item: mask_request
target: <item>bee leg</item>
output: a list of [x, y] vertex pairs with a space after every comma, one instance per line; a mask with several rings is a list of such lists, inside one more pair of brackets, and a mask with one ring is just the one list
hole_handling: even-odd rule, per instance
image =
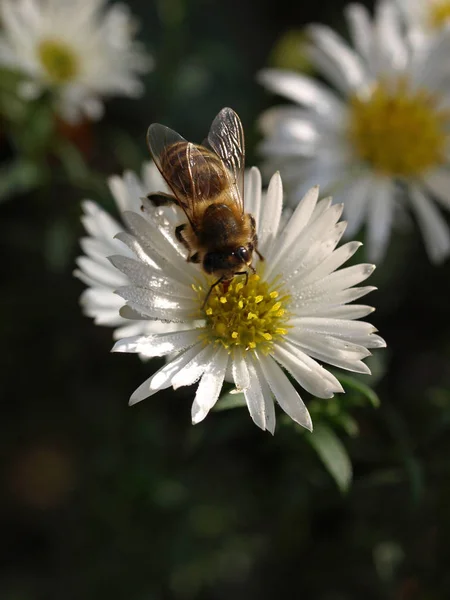
[[173, 195], [162, 192], [157, 192], [153, 193], [149, 193], [146, 197], [155, 207], [165, 206], [173, 202], [176, 203], [176, 199]]
[[205, 306], [211, 294], [211, 293], [216, 286], [225, 281], [226, 281], [226, 278], [223, 276], [221, 276], [216, 282], [212, 284], [206, 296], [202, 306], [202, 308], [203, 310]]
[[200, 263], [200, 257], [198, 252], [196, 252], [188, 257], [188, 262], [192, 262], [192, 263], [196, 264]]
[[252, 230], [252, 234], [253, 234], [252, 239], [252, 243], [253, 247], [252, 250], [254, 249], [254, 250], [262, 262], [263, 260], [264, 262], [264, 258], [258, 250], [257, 248], [258, 242], [258, 237], [256, 231], [256, 222], [253, 216], [251, 215], [250, 214], [250, 219]]
[[[242, 271], [244, 272], [239, 272], [235, 273], [235, 277], [237, 275], [244, 275], [245, 277], [245, 284], [246, 286], [248, 282], [248, 278], [249, 276], [248, 271]], [[250, 265], [250, 268], [254, 274], [256, 272], [254, 268]]]
[[[186, 224], [180, 224], [182, 225], [178, 225], [175, 229], [175, 236], [177, 240], [178, 241], [188, 250], [190, 251], [191, 249], [190, 247], [184, 238], [182, 234], [183, 230], [186, 228]], [[189, 262], [191, 257], [189, 257], [188, 260]], [[191, 262], [195, 262], [197, 261], [193, 261]]]

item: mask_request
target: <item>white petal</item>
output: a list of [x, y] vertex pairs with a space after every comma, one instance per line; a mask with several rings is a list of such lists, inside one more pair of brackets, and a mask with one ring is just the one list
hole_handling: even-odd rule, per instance
[[[306, 317], [311, 316], [333, 318], [356, 319], [362, 318], [372, 313], [375, 309], [372, 306], [351, 304], [352, 305], [325, 306], [322, 310], [317, 310], [313, 309], [309, 314], [308, 310], [302, 311], [302, 316]], [[299, 314], [298, 310], [296, 314]]]
[[347, 370], [360, 373], [370, 374], [370, 369], [360, 360], [369, 354], [363, 347], [360, 352], [355, 352], [352, 345], [344, 342], [331, 336], [326, 336], [310, 334], [288, 335], [285, 339], [290, 342], [310, 356], [322, 362]]
[[121, 225], [99, 206], [95, 203], [88, 200], [81, 202], [84, 213], [81, 219], [86, 230], [89, 234], [95, 237], [99, 237], [105, 240], [112, 240], [117, 233], [123, 229], [123, 226]]
[[342, 192], [342, 197], [344, 201], [344, 215], [348, 224], [346, 231], [347, 238], [357, 234], [361, 226], [367, 215], [369, 202], [372, 202], [372, 195], [373, 180], [370, 175], [366, 174], [359, 177], [349, 185], [349, 189]]
[[339, 307], [340, 305], [349, 303], [377, 289], [375, 286], [363, 286], [356, 288], [352, 288], [330, 293], [328, 289], [316, 290], [312, 290], [311, 294], [300, 299], [295, 306], [295, 316], [309, 316], [323, 310], [326, 307]]
[[345, 93], [364, 88], [367, 82], [367, 75], [363, 64], [360, 58], [344, 41], [339, 35], [330, 28], [320, 25], [314, 25], [309, 27], [309, 31], [315, 43], [309, 50], [311, 57], [316, 63], [318, 67], [324, 69], [324, 75], [331, 80], [336, 87]]
[[154, 394], [161, 389], [165, 389], [171, 386], [173, 377], [187, 365], [194, 357], [198, 355], [202, 345], [198, 344], [187, 350], [173, 360], [166, 364], [136, 389], [130, 398], [129, 404], [132, 405]]
[[377, 262], [381, 260], [385, 254], [390, 235], [394, 213], [395, 187], [393, 181], [389, 178], [382, 178], [378, 177], [375, 185], [372, 186], [372, 197], [368, 205], [368, 224], [367, 239], [369, 259]]
[[245, 207], [247, 212], [254, 216], [257, 231], [259, 231], [259, 224], [261, 205], [261, 193], [262, 187], [260, 170], [255, 167], [252, 167], [245, 177], [245, 191], [244, 195], [245, 199]]
[[347, 18], [349, 26], [349, 30], [354, 47], [369, 65], [372, 57], [371, 56], [373, 32], [371, 18], [366, 7], [360, 4], [353, 3], [345, 7], [345, 14]]
[[198, 381], [207, 368], [216, 353], [215, 347], [211, 344], [205, 347], [193, 358], [173, 377], [172, 386], [176, 389], [183, 386], [188, 386], [193, 384]]
[[278, 172], [271, 178], [268, 189], [266, 200], [262, 208], [258, 233], [258, 243], [260, 251], [264, 256], [269, 251], [277, 234], [280, 221], [283, 197], [283, 192], [281, 178]]
[[135, 209], [132, 200], [130, 196], [129, 191], [126, 186], [123, 178], [117, 175], [113, 175], [108, 180], [108, 184], [110, 191], [114, 198], [116, 202], [118, 208], [121, 213], [130, 210]]
[[[261, 385], [261, 379], [265, 379], [259, 377], [253, 361], [252, 361], [250, 356], [248, 362], [249, 386], [245, 389], [244, 393], [248, 409], [251, 417], [255, 424], [263, 430], [267, 429], [273, 433], [270, 428], [275, 422], [274, 418], [269, 423], [268, 420], [266, 410], [267, 403]], [[269, 405], [274, 413], [273, 401], [269, 390]]]
[[[115, 235], [115, 239], [119, 241], [128, 250], [142, 262], [154, 268], [162, 270], [160, 266], [148, 255], [139, 243], [134, 237], [134, 236], [124, 231], [122, 231]], [[173, 275], [176, 279], [176, 272], [168, 272], [165, 270], [166, 275]]]
[[192, 288], [179, 281], [174, 281], [165, 276], [161, 271], [139, 261], [119, 255], [109, 256], [109, 261], [120, 271], [125, 274], [134, 285], [159, 292], [171, 296], [192, 300], [193, 296], [193, 292]]
[[410, 197], [411, 205], [416, 215], [418, 223], [423, 235], [425, 245], [431, 260], [435, 262], [439, 262], [445, 259], [450, 253], [450, 234], [445, 221], [435, 206], [419, 187], [411, 184], [410, 189]]
[[76, 259], [77, 264], [84, 273], [98, 284], [103, 285], [112, 289], [123, 285], [124, 281], [124, 276], [113, 267], [106, 262], [104, 263], [100, 263], [85, 256], [82, 256]]
[[210, 410], [216, 403], [221, 391], [228, 363], [229, 357], [228, 353], [223, 347], [219, 347], [210, 362], [201, 378], [192, 407], [192, 423], [196, 424], [202, 421], [207, 415]]
[[305, 257], [310, 253], [312, 245], [317, 241], [319, 241], [328, 247], [328, 251], [331, 253], [340, 236], [334, 226], [342, 213], [343, 205], [333, 205], [310, 224], [301, 231], [294, 243], [288, 247], [283, 249], [277, 261], [272, 258], [272, 263], [267, 272], [267, 278], [273, 272], [282, 272], [286, 274], [291, 278], [303, 273]]
[[276, 422], [276, 415], [273, 395], [258, 361], [252, 354], [250, 360], [256, 372], [263, 397], [264, 407], [265, 429], [274, 435]]
[[350, 340], [354, 337], [367, 336], [378, 331], [375, 327], [369, 323], [361, 321], [350, 320], [330, 318], [314, 317], [302, 317], [294, 319], [290, 322], [298, 328], [316, 333], [324, 333]]
[[362, 243], [360, 242], [348, 242], [333, 252], [327, 257], [320, 262], [320, 264], [311, 271], [305, 273], [302, 277], [296, 280], [298, 284], [301, 280], [302, 286], [325, 277], [336, 270], [350, 258], [361, 247]]
[[276, 261], [289, 250], [292, 244], [297, 240], [300, 233], [307, 225], [316, 206], [319, 194], [319, 186], [315, 186], [307, 192], [298, 205], [285, 228], [281, 237], [277, 242], [270, 258], [273, 264], [272, 269], [269, 267], [268, 274], [271, 270], [276, 269]]
[[199, 340], [199, 336], [203, 333], [201, 329], [193, 329], [195, 330], [178, 331], [162, 334], [158, 334], [143, 336], [141, 335], [123, 339], [116, 342], [112, 350], [114, 352], [137, 353], [147, 357], [151, 357], [164, 356], [174, 352], [178, 352], [196, 344]]
[[304, 76], [296, 72], [284, 71], [273, 69], [268, 69], [261, 71], [258, 75], [258, 81], [267, 88], [276, 93], [284, 96], [288, 99], [300, 104], [306, 105], [321, 114], [332, 115], [334, 119], [339, 119], [343, 110], [342, 104], [339, 100], [330, 90], [313, 79]]
[[329, 197], [324, 198], [317, 202], [316, 206], [315, 206], [312, 214], [310, 220], [311, 223], [321, 216], [323, 214], [330, 208], [333, 203], [333, 199], [330, 195]]
[[[317, 147], [321, 137], [321, 132], [318, 130], [319, 126], [322, 128], [336, 125], [335, 120], [329, 122], [307, 108], [301, 108], [296, 105], [283, 105], [270, 108], [263, 113], [260, 118], [260, 126], [264, 135], [275, 140], [296, 140], [304, 145], [305, 153], [309, 147], [312, 152], [317, 151]], [[281, 148], [279, 154], [283, 154]]]
[[111, 243], [107, 243], [102, 239], [91, 237], [84, 237], [80, 239], [80, 245], [84, 253], [91, 258], [98, 262], [104, 264], [108, 263], [107, 258], [112, 252], [122, 251], [122, 244], [117, 240], [111, 240]]
[[121, 299], [116, 296], [112, 291], [104, 288], [91, 288], [84, 291], [80, 298], [80, 305], [82, 306], [84, 314], [94, 319], [94, 322], [99, 325], [103, 325], [116, 326], [124, 322], [118, 311], [123, 303]]
[[375, 28], [376, 44], [379, 55], [378, 67], [382, 74], [386, 74], [386, 71], [390, 70], [394, 73], [404, 69], [409, 58], [406, 46], [406, 41], [402, 29], [403, 25], [400, 21], [399, 14], [397, 7], [392, 4], [390, 0], [380, 0], [376, 6], [375, 23]]
[[446, 168], [436, 168], [429, 172], [423, 179], [424, 183], [442, 205], [448, 210], [450, 210], [450, 171]]
[[269, 356], [265, 356], [257, 352], [258, 360], [268, 384], [281, 408], [297, 423], [311, 431], [312, 431], [312, 422], [308, 411], [303, 401], [282, 370], [276, 362]]
[[[374, 265], [363, 264], [361, 265], [356, 265], [332, 273], [324, 278], [306, 285], [291, 289], [291, 294], [294, 300], [292, 304], [295, 308], [301, 309], [306, 305], [317, 302], [320, 303], [322, 296], [328, 296], [331, 301], [333, 294], [337, 299], [337, 293], [350, 288], [364, 280], [370, 276], [374, 269]], [[337, 302], [332, 303], [337, 305]]]
[[[113, 339], [117, 341], [124, 338], [129, 337], [151, 333], [149, 330], [149, 321], [138, 321], [130, 322], [123, 319], [121, 325], [113, 331]], [[156, 327], [161, 323], [158, 322], [154, 322]], [[161, 331], [155, 330], [155, 333], [159, 333]]]
[[[328, 259], [330, 259], [345, 230], [345, 221], [338, 223], [332, 227], [327, 235], [321, 239], [315, 239], [300, 257], [301, 262], [297, 263], [301, 268], [295, 269], [285, 276], [285, 280], [292, 287], [297, 288], [301, 287], [325, 277], [329, 267]], [[323, 276], [316, 276], [316, 268], [319, 274], [323, 272]], [[283, 271], [287, 272], [288, 266], [285, 266]]]
[[133, 233], [143, 250], [170, 276], [190, 286], [192, 280], [193, 269], [190, 264], [185, 262], [180, 255], [164, 236], [164, 232], [157, 225], [138, 214], [130, 211], [123, 212], [123, 217], [128, 227]]
[[313, 369], [304, 362], [300, 357], [300, 351], [294, 353], [289, 351], [286, 346], [278, 345], [274, 346], [273, 356], [298, 382], [307, 392], [320, 398], [329, 398], [333, 397], [335, 392], [343, 392], [342, 388], [338, 381], [335, 385], [330, 385], [330, 381], [323, 376], [324, 368], [315, 363], [315, 368]]
[[244, 390], [249, 387], [250, 383], [250, 378], [247, 363], [244, 357], [242, 350], [238, 348], [234, 353], [232, 364], [232, 376], [237, 390], [240, 391]]
[[130, 284], [130, 286], [121, 287], [115, 292], [126, 301], [129, 306], [141, 314], [153, 319], [172, 321], [183, 321], [189, 318], [193, 318], [200, 308], [198, 301], [185, 299], [180, 299], [160, 293], [156, 293], [152, 290], [137, 287]]

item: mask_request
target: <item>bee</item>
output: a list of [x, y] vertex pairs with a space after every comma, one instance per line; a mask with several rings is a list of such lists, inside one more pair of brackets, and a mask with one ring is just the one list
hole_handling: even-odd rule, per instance
[[200, 264], [204, 271], [216, 279], [206, 296], [205, 303], [213, 289], [221, 283], [227, 284], [237, 275], [245, 275], [247, 281], [249, 270], [255, 272], [252, 262], [254, 251], [263, 259], [257, 249], [258, 241], [254, 216], [244, 211], [244, 176], [245, 152], [243, 128], [238, 116], [231, 108], [222, 108], [212, 123], [208, 136], [202, 145], [193, 144], [169, 128], [159, 124], [153, 124], [149, 127], [147, 138], [149, 149], [154, 161], [173, 194], [155, 193], [147, 197], [157, 206], [173, 201], [182, 208], [188, 221], [175, 228], [176, 239], [188, 250], [187, 262]]

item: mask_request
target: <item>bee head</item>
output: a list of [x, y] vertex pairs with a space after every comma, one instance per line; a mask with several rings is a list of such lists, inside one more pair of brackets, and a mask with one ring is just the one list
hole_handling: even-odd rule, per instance
[[218, 276], [229, 276], [230, 278], [244, 267], [250, 265], [252, 258], [252, 252], [250, 248], [243, 246], [241, 246], [233, 250], [223, 251], [214, 251], [206, 253], [203, 260], [203, 267], [206, 273], [210, 274], [214, 274]]

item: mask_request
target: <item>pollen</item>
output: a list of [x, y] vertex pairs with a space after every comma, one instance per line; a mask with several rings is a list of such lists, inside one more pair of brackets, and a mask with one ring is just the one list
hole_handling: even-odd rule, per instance
[[450, 0], [437, 0], [431, 4], [430, 9], [429, 18], [430, 24], [433, 29], [441, 29], [450, 19]]
[[49, 80], [54, 84], [64, 84], [74, 79], [79, 71], [78, 59], [71, 48], [65, 43], [60, 41], [48, 39], [40, 42], [38, 49], [38, 56]]
[[405, 79], [400, 79], [395, 86], [388, 86], [380, 82], [368, 98], [353, 97], [351, 101], [351, 113], [349, 131], [350, 140], [362, 160], [370, 164], [373, 169], [384, 175], [403, 177], [418, 176], [428, 168], [443, 162], [446, 143], [446, 130], [450, 115], [439, 108], [437, 98], [425, 90], [413, 90]]
[[[288, 329], [287, 321], [289, 313], [286, 309], [290, 299], [289, 295], [283, 294], [281, 290], [273, 290], [272, 285], [264, 281], [257, 275], [250, 275], [246, 283], [234, 280], [229, 283], [217, 285], [212, 291], [203, 309], [207, 324], [207, 332], [205, 341], [220, 344], [230, 352], [239, 347], [245, 351], [258, 350], [266, 354], [270, 352], [274, 343], [287, 333]], [[199, 290], [199, 299], [203, 302], [205, 292]]]

